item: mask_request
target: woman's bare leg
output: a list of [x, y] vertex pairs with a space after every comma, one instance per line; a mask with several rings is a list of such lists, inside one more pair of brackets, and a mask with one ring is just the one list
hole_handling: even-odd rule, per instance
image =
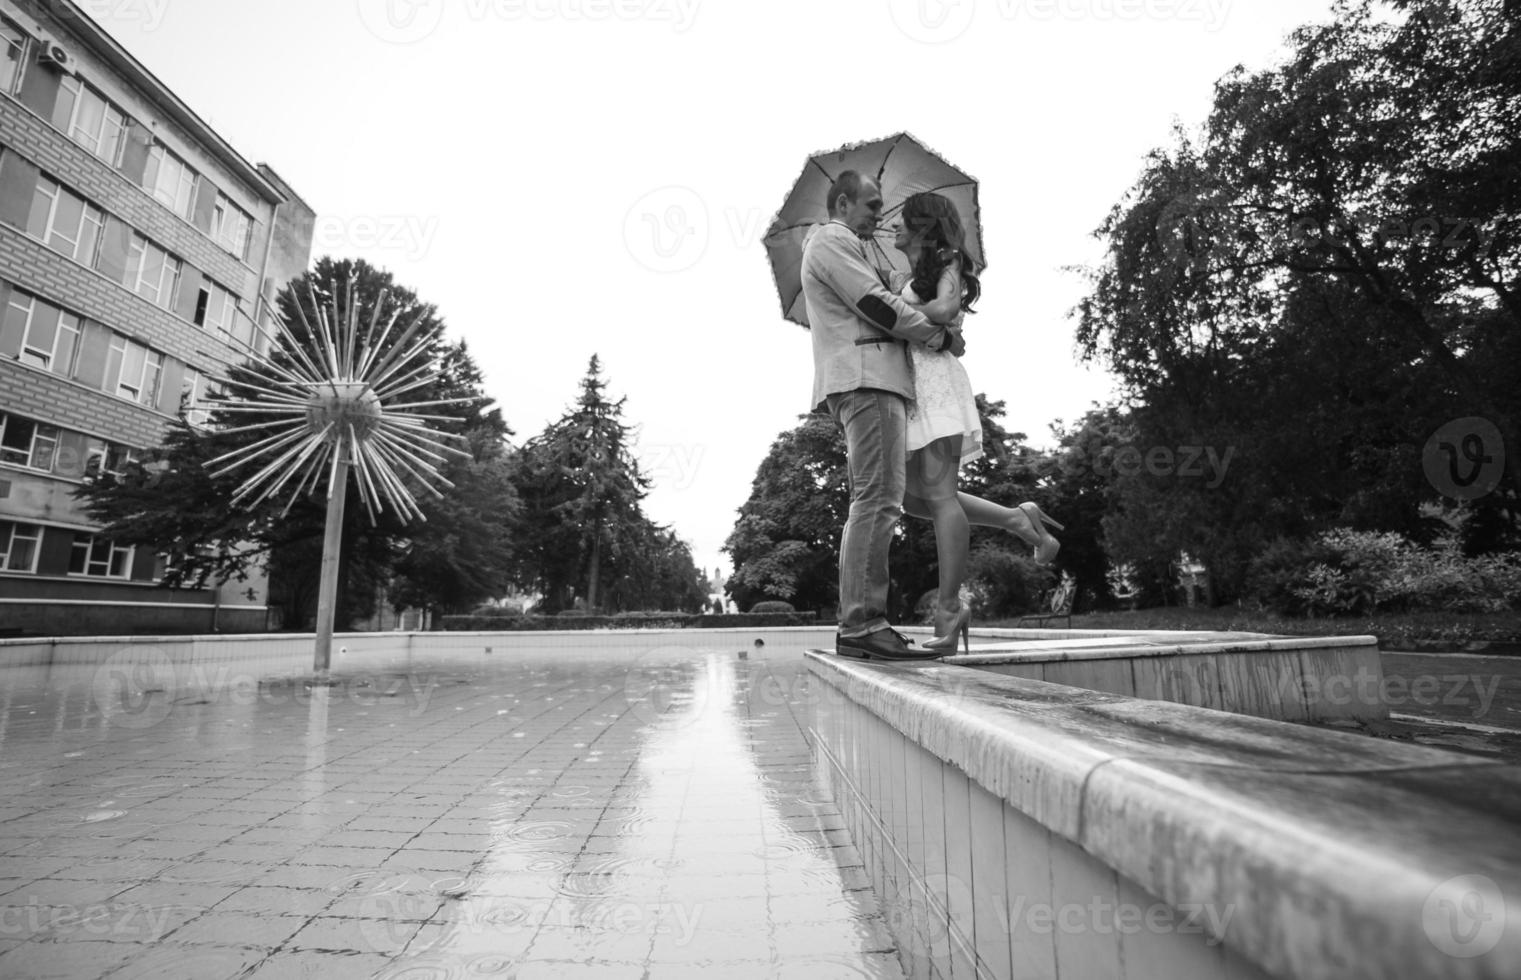
[[970, 524], [998, 528], [1008, 531], [1033, 548], [1039, 544], [1041, 538], [1028, 515], [1019, 507], [1007, 507], [964, 492], [958, 492], [957, 498]]
[[939, 573], [937, 603], [942, 612], [953, 612], [959, 608], [959, 593], [965, 580], [969, 547], [969, 521], [956, 490], [962, 437], [957, 435], [942, 438], [909, 454], [904, 510], [914, 516], [927, 517], [934, 525]]

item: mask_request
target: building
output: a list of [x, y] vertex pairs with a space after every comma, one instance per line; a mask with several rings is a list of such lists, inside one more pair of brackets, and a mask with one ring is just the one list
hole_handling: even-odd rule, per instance
[[267, 164], [252, 165], [72, 2], [0, 0], [0, 631], [57, 634], [264, 630], [267, 623], [267, 582], [253, 580], [207, 590], [158, 590], [163, 561], [149, 548], [122, 548], [97, 535], [71, 494], [79, 484], [157, 444], [187, 396], [191, 412], [209, 374], [270, 345], [274, 293], [308, 267], [315, 214]]

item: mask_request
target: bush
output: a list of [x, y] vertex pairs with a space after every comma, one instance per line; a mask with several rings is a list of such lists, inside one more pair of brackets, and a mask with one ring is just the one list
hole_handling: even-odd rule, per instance
[[1324, 533], [1309, 543], [1277, 541], [1254, 562], [1248, 577], [1249, 592], [1263, 606], [1288, 615], [1333, 616], [1429, 609], [1453, 612], [1500, 612], [1512, 608], [1521, 592], [1521, 554], [1511, 553], [1464, 557], [1455, 536], [1447, 535], [1425, 549], [1392, 532], [1362, 532], [1340, 529]]
[[1334, 552], [1318, 541], [1297, 541], [1280, 537], [1267, 547], [1249, 566], [1246, 579], [1246, 593], [1262, 607], [1290, 616], [1310, 616], [1309, 604], [1294, 591], [1310, 579], [1310, 568], [1335, 560]]
[[792, 613], [796, 611], [793, 605], [785, 601], [773, 600], [766, 600], [754, 604], [748, 612], [753, 613]]
[[500, 619], [520, 616], [524, 613], [519, 605], [504, 605], [500, 606], [489, 604], [478, 607], [470, 612], [469, 615], [484, 618], [495, 618]]
[[578, 611], [579, 615], [557, 616], [488, 617], [468, 615], [453, 615], [440, 618], [440, 628], [447, 631], [474, 631], [487, 632], [645, 628], [652, 629], [771, 627], [814, 625], [818, 616], [814, 611], [712, 615], [694, 615], [683, 613], [641, 612], [597, 616]]
[[993, 544], [984, 544], [973, 551], [968, 560], [967, 589], [971, 593], [974, 620], [1020, 615], [1041, 611], [1042, 595], [1055, 585], [1056, 579], [1054, 572], [1035, 563], [1032, 558]]
[[693, 614], [677, 611], [657, 611], [637, 610], [618, 613], [614, 618], [635, 621], [653, 619], [683, 619], [688, 618]]

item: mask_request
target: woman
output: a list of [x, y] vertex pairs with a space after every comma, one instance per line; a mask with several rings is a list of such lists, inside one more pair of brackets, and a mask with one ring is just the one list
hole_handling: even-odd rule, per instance
[[[969, 650], [970, 611], [961, 604], [960, 591], [965, 578], [971, 524], [1004, 528], [1035, 548], [1035, 560], [1048, 565], [1060, 546], [1042, 525], [1063, 528], [1029, 501], [1012, 509], [957, 491], [958, 466], [983, 456], [982, 429], [969, 379], [958, 357], [915, 345], [910, 348], [916, 390], [907, 425], [908, 481], [904, 504], [905, 512], [934, 522], [940, 579], [934, 616], [935, 638], [922, 644], [926, 650], [955, 650], [958, 633]], [[975, 265], [965, 248], [965, 229], [951, 201], [942, 195], [926, 191], [905, 199], [893, 244], [906, 255], [911, 270], [900, 294], [932, 321], [958, 327], [981, 293]]]

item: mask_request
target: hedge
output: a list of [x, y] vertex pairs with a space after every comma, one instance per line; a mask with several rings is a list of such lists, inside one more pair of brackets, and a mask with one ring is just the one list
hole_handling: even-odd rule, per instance
[[496, 616], [452, 615], [440, 617], [441, 629], [448, 631], [507, 631], [621, 629], [643, 628], [647, 629], [779, 627], [816, 625], [817, 613], [813, 611], [785, 613], [701, 614], [635, 612], [600, 616], [575, 616], [571, 617], [527, 616], [508, 617]]

